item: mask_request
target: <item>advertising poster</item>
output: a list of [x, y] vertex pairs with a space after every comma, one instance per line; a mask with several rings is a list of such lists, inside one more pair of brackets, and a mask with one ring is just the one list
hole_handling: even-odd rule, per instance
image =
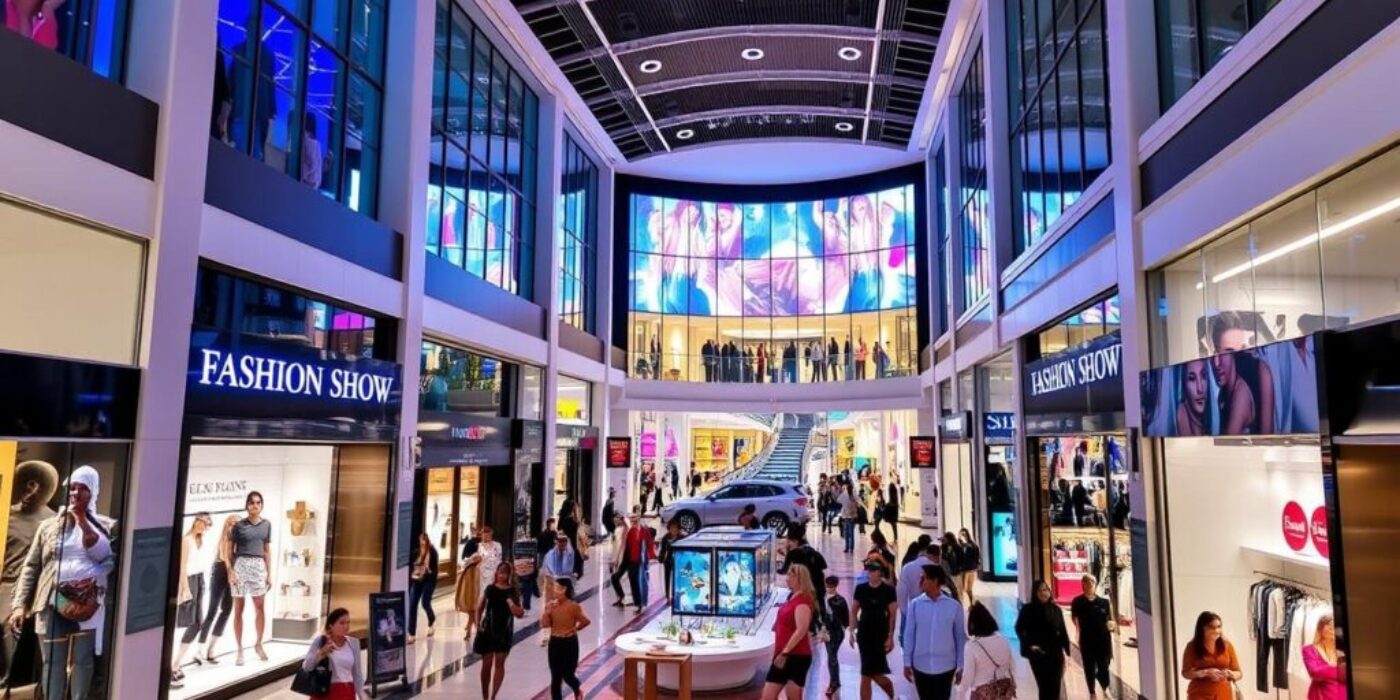
[[1318, 372], [1313, 335], [1297, 339], [1229, 352], [1143, 372], [1141, 376], [1141, 402], [1146, 435], [1156, 437], [1316, 434], [1319, 430]]
[[939, 505], [940, 499], [938, 470], [930, 468], [923, 468], [918, 471], [920, 490], [922, 497], [920, 512], [920, 526], [926, 528], [936, 528], [941, 526]]
[[992, 512], [991, 517], [991, 539], [992, 573], [996, 576], [1015, 577], [1018, 571], [1017, 530], [1018, 528], [1014, 512]]
[[712, 612], [711, 564], [710, 551], [679, 550], [675, 551], [672, 614], [708, 614]]
[[916, 436], [910, 438], [910, 456], [912, 467], [916, 469], [933, 469], [935, 465], [935, 438], [926, 436]]
[[369, 680], [376, 685], [396, 681], [404, 677], [406, 671], [405, 656], [405, 594], [401, 591], [369, 594], [370, 619]]
[[631, 467], [631, 437], [608, 437], [606, 441], [607, 468], [616, 469], [626, 469]]

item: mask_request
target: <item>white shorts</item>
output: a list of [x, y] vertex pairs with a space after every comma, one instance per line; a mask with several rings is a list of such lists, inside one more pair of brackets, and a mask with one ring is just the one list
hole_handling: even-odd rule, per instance
[[234, 572], [237, 578], [237, 582], [231, 586], [233, 596], [238, 597], [252, 596], [257, 597], [266, 595], [269, 589], [268, 580], [268, 572], [266, 561], [261, 557], [240, 556], [234, 560]]

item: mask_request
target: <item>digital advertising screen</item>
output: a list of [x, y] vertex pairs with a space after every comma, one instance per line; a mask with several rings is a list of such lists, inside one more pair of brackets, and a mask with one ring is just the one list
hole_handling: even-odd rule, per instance
[[805, 201], [761, 203], [711, 202], [635, 194], [631, 196], [630, 229], [630, 307], [632, 311], [697, 316], [762, 317], [840, 314], [905, 308], [915, 305], [915, 194], [911, 185], [843, 197]]
[[754, 578], [756, 567], [755, 551], [751, 550], [719, 550], [718, 555], [716, 588], [718, 613], [722, 615], [745, 616], [752, 616], [756, 609], [756, 593]]
[[712, 614], [712, 603], [711, 550], [689, 550], [679, 549], [674, 552], [674, 569], [672, 614]]
[[1011, 512], [992, 512], [991, 517], [991, 553], [992, 575], [1000, 577], [1015, 577], [1018, 571], [1017, 528], [1015, 514]]

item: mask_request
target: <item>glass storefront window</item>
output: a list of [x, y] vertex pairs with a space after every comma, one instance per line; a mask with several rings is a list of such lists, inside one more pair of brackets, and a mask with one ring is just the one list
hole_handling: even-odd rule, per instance
[[235, 276], [208, 268], [200, 268], [197, 281], [194, 316], [194, 327], [238, 334], [266, 342], [302, 345], [352, 356], [394, 361], [396, 324], [395, 319], [381, 318], [343, 308], [288, 289]]
[[852, 196], [803, 202], [741, 203], [682, 200], [635, 194], [631, 197], [630, 346], [629, 368], [635, 377], [682, 381], [766, 383], [857, 380], [910, 375], [916, 371], [916, 268], [913, 242], [916, 199], [912, 185]]
[[425, 411], [441, 411], [492, 416], [505, 416], [509, 406], [502, 400], [507, 382], [507, 364], [497, 359], [461, 349], [429, 341], [423, 341], [421, 353], [422, 386], [420, 393], [420, 408]]
[[325, 195], [371, 217], [376, 215], [383, 85], [386, 10], [383, 0], [316, 0], [313, 10], [310, 2], [219, 0], [218, 46], [210, 136], [261, 161]]
[[1038, 353], [1037, 357], [1043, 357], [1085, 344], [1097, 338], [1117, 332], [1121, 326], [1119, 298], [1115, 295], [1102, 301], [1096, 302], [1062, 319], [1039, 332], [1034, 348]]
[[43, 47], [69, 57], [105, 78], [118, 82], [124, 81], [127, 43], [130, 18], [130, 4], [128, 0], [91, 0], [68, 2], [9, 2], [0, 8], [1, 30], [6, 29]]
[[1156, 309], [1150, 320], [1155, 364], [1173, 364], [1240, 347], [1258, 346], [1400, 313], [1400, 275], [1390, 263], [1400, 252], [1400, 226], [1393, 215], [1400, 202], [1400, 149], [1393, 149], [1318, 187], [1302, 194], [1230, 232], [1218, 240], [1150, 274]]
[[1051, 4], [1038, 0], [1007, 0], [1010, 89], [1012, 100], [1011, 158], [1017, 215], [1013, 217], [1015, 251], [1017, 255], [1034, 245], [1051, 229], [1059, 218], [1110, 163], [1108, 98], [1103, 3], [1097, 0]]
[[[0, 295], [0, 348], [28, 353], [83, 359], [116, 364], [135, 364], [142, 303], [146, 248], [141, 242], [105, 232], [0, 198]], [[84, 284], [66, 284], [63, 280], [83, 280]]]
[[532, 366], [523, 366], [521, 370], [521, 391], [519, 413], [518, 417], [527, 420], [543, 420], [543, 372], [540, 368]]
[[992, 220], [989, 209], [986, 158], [986, 90], [982, 48], [980, 44], [972, 57], [969, 70], [958, 96], [958, 114], [962, 144], [960, 208], [962, 250], [961, 273], [963, 293], [957, 310], [959, 314], [976, 305], [991, 292], [991, 265]]
[[558, 384], [556, 402], [556, 418], [558, 422], [579, 425], [588, 425], [590, 420], [592, 391], [590, 382], [561, 375], [558, 378]]
[[480, 32], [454, 0], [437, 1], [427, 215], [427, 251], [508, 292], [531, 299], [534, 244], [535, 171], [538, 145], [538, 98], [492, 43]]
[[[114, 610], [121, 597], [118, 537], [124, 524], [130, 446], [110, 443], [0, 441], [0, 496], [10, 507], [3, 510], [4, 541], [3, 546], [4, 575], [0, 587], [0, 616], [19, 629], [18, 635], [7, 632], [3, 658], [5, 669], [3, 694], [16, 696], [85, 697], [100, 700], [110, 696], [111, 662], [119, 628]], [[58, 598], [41, 599], [45, 592], [56, 593], [52, 585], [74, 584], [93, 578], [99, 590], [97, 610], [78, 620], [60, 613]], [[64, 558], [69, 549], [57, 544], [76, 531], [59, 512], [85, 502], [98, 537], [82, 562]], [[72, 673], [70, 666], [85, 668], [88, 673]]]
[[594, 333], [596, 312], [598, 168], [569, 133], [564, 133], [564, 167], [561, 173], [561, 221], [559, 235], [559, 253], [560, 275], [558, 282], [558, 314], [564, 322], [586, 332]]
[[1156, 0], [1158, 60], [1161, 108], [1164, 112], [1175, 103], [1227, 54], [1280, 0]]

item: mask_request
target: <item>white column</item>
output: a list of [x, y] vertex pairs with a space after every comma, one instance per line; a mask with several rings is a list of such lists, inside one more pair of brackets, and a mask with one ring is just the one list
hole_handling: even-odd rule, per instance
[[[604, 480], [604, 499], [608, 489], [613, 489], [616, 495], [615, 502], [616, 511], [621, 514], [629, 513], [635, 498], [632, 487], [634, 481], [633, 477], [639, 458], [640, 443], [639, 436], [634, 436], [632, 447], [631, 469], [609, 469]], [[611, 437], [627, 437], [631, 436], [629, 411], [612, 408], [612, 402], [610, 398], [604, 431], [605, 435]]]
[[1024, 342], [1016, 342], [1012, 351], [1013, 375], [1018, 383], [1014, 405], [1014, 432], [1016, 455], [1009, 478], [1017, 485], [1019, 497], [1015, 505], [1015, 519], [1021, 524], [1017, 547], [1019, 566], [1017, 576], [1018, 596], [1019, 600], [1028, 600], [1034, 584], [1033, 560], [1039, 553], [1029, 545], [1031, 528], [1039, 528], [1040, 524], [1036, 514], [1031, 508], [1032, 497], [1039, 489], [1037, 453], [1030, 449], [1025, 425], [1023, 404], [1024, 396], [1019, 384], [1026, 362], [1026, 351]]
[[[1000, 289], [1001, 273], [1014, 257], [1013, 199], [1011, 153], [1009, 137], [1011, 121], [1009, 93], [1006, 2], [996, 0], [985, 3], [982, 16], [983, 44], [982, 52], [985, 74], [987, 121], [985, 125], [988, 201], [992, 233], [990, 295], [991, 318], [998, 318], [1001, 310]], [[992, 323], [993, 348], [1001, 345], [1000, 324]]]
[[[1150, 302], [1141, 270], [1142, 258], [1136, 215], [1141, 206], [1138, 138], [1158, 115], [1155, 17], [1150, 3], [1105, 2], [1109, 70], [1112, 162], [1109, 171], [1113, 179], [1119, 296], [1121, 308], [1123, 393], [1127, 426], [1141, 429], [1139, 372], [1149, 366], [1147, 335], [1147, 313]], [[1138, 654], [1141, 678], [1139, 692], [1148, 697], [1165, 697], [1172, 652], [1163, 644], [1168, 623], [1164, 614], [1165, 593], [1157, 584], [1159, 578], [1153, 575], [1151, 595], [1155, 610], [1137, 610]], [[1143, 462], [1144, 471], [1130, 475], [1131, 517], [1149, 523], [1159, 523], [1153, 500], [1155, 469]], [[1133, 567], [1150, 566], [1153, 573], [1168, 570], [1163, 542], [1149, 535], [1149, 562], [1133, 562]], [[1129, 446], [1141, 456], [1143, 442]]]
[[[161, 104], [155, 167], [156, 200], [154, 236], [149, 251], [139, 363], [143, 370], [128, 502], [133, 504], [124, 515], [120, 572], [122, 597], [116, 606], [113, 637], [105, 645], [112, 657], [112, 697], [157, 697], [164, 674], [161, 666], [165, 627], [125, 634], [127, 610], [132, 600], [165, 594], [167, 581], [152, 581], [133, 572], [133, 532], [151, 528], [170, 528], [175, 519], [185, 388], [204, 190], [215, 54], [216, 3], [154, 0], [135, 4], [130, 35], [142, 39], [132, 42], [131, 81]], [[172, 531], [172, 547], [179, 534]]]
[[[915, 469], [914, 477], [919, 482], [909, 486], [919, 488], [920, 500], [920, 527], [927, 529], [940, 527], [941, 521], [941, 498], [939, 492], [940, 475], [944, 466], [941, 462], [941, 445], [935, 444], [935, 469]], [[936, 385], [930, 390], [926, 390], [926, 395], [917, 416], [918, 433], [922, 436], [937, 436], [939, 408], [939, 393]]]
[[[387, 515], [386, 537], [397, 546], [400, 526], [412, 526], [398, 521], [399, 505], [413, 502], [414, 470], [413, 440], [418, 420], [423, 295], [425, 271], [426, 199], [427, 194], [435, 22], [435, 3], [396, 2], [389, 5], [385, 104], [396, 106], [384, 112], [383, 134], [385, 159], [379, 197], [381, 219], [404, 236], [401, 313], [397, 340], [402, 368], [402, 399], [400, 439], [396, 449], [397, 475], [394, 498], [395, 507]], [[388, 590], [404, 590], [408, 587], [407, 568], [397, 567], [399, 552], [392, 551]]]
[[560, 221], [559, 206], [561, 185], [564, 114], [561, 101], [554, 95], [541, 95], [539, 107], [539, 137], [536, 214], [535, 279], [535, 302], [544, 309], [545, 336], [547, 340], [547, 365], [543, 374], [543, 416], [545, 427], [543, 452], [544, 484], [538, 485], [543, 501], [539, 506], [547, 519], [559, 504], [553, 503], [554, 483], [554, 466], [556, 457], [559, 338], [557, 299], [559, 279], [558, 240]]

